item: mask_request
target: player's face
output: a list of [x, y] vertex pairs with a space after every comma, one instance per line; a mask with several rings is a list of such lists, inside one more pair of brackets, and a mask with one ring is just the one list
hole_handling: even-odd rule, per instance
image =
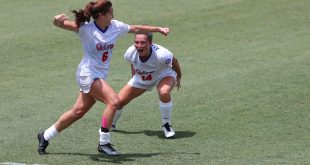
[[148, 40], [147, 35], [143, 34], [137, 34], [135, 35], [134, 44], [135, 48], [136, 48], [139, 55], [140, 56], [149, 56], [150, 54], [150, 52], [151, 42]]
[[103, 15], [102, 14], [102, 19], [104, 19], [104, 23], [105, 21], [107, 25], [110, 25], [111, 23], [112, 18], [114, 17], [113, 14], [113, 8], [111, 7], [109, 11], [110, 12], [108, 12]]

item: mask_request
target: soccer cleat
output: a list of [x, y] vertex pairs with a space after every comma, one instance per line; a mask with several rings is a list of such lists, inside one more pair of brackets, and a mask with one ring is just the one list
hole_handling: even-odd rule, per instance
[[44, 136], [44, 131], [42, 131], [38, 133], [37, 136], [39, 143], [38, 149], [37, 150], [40, 155], [46, 154], [46, 150], [45, 152], [46, 147], [50, 144], [49, 143], [46, 139], [45, 141], [43, 134]]
[[112, 131], [116, 130], [116, 125], [112, 125], [110, 129], [110, 131]]
[[174, 136], [175, 134], [174, 130], [172, 129], [171, 124], [170, 126], [168, 122], [166, 123], [162, 126], [162, 127], [165, 134], [165, 137], [169, 138]]
[[98, 150], [99, 152], [107, 154], [109, 156], [118, 156], [121, 154], [115, 150], [110, 143], [109, 143], [102, 145], [98, 145]]

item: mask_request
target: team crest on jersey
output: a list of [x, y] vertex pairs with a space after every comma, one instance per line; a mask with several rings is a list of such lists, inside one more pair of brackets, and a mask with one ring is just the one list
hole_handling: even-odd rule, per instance
[[171, 59], [167, 59], [165, 63], [168, 64], [170, 64], [171, 63]]

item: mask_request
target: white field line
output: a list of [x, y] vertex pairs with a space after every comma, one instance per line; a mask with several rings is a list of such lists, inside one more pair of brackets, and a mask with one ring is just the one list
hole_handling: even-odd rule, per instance
[[27, 164], [23, 163], [9, 162], [0, 162], [0, 165], [47, 165], [45, 164]]

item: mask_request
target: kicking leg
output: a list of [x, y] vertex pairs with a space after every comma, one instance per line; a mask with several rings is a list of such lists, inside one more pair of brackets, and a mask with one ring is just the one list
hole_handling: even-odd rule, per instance
[[40, 155], [46, 154], [45, 148], [49, 145], [49, 141], [56, 136], [63, 130], [69, 126], [77, 120], [83, 117], [85, 113], [89, 111], [90, 108], [94, 105], [95, 101], [94, 99], [87, 94], [82, 94], [84, 93], [80, 92], [77, 99], [75, 104], [72, 109], [62, 114], [56, 122], [55, 124], [54, 124], [49, 128], [45, 131], [42, 131], [36, 135], [39, 141], [39, 146], [37, 150]]

